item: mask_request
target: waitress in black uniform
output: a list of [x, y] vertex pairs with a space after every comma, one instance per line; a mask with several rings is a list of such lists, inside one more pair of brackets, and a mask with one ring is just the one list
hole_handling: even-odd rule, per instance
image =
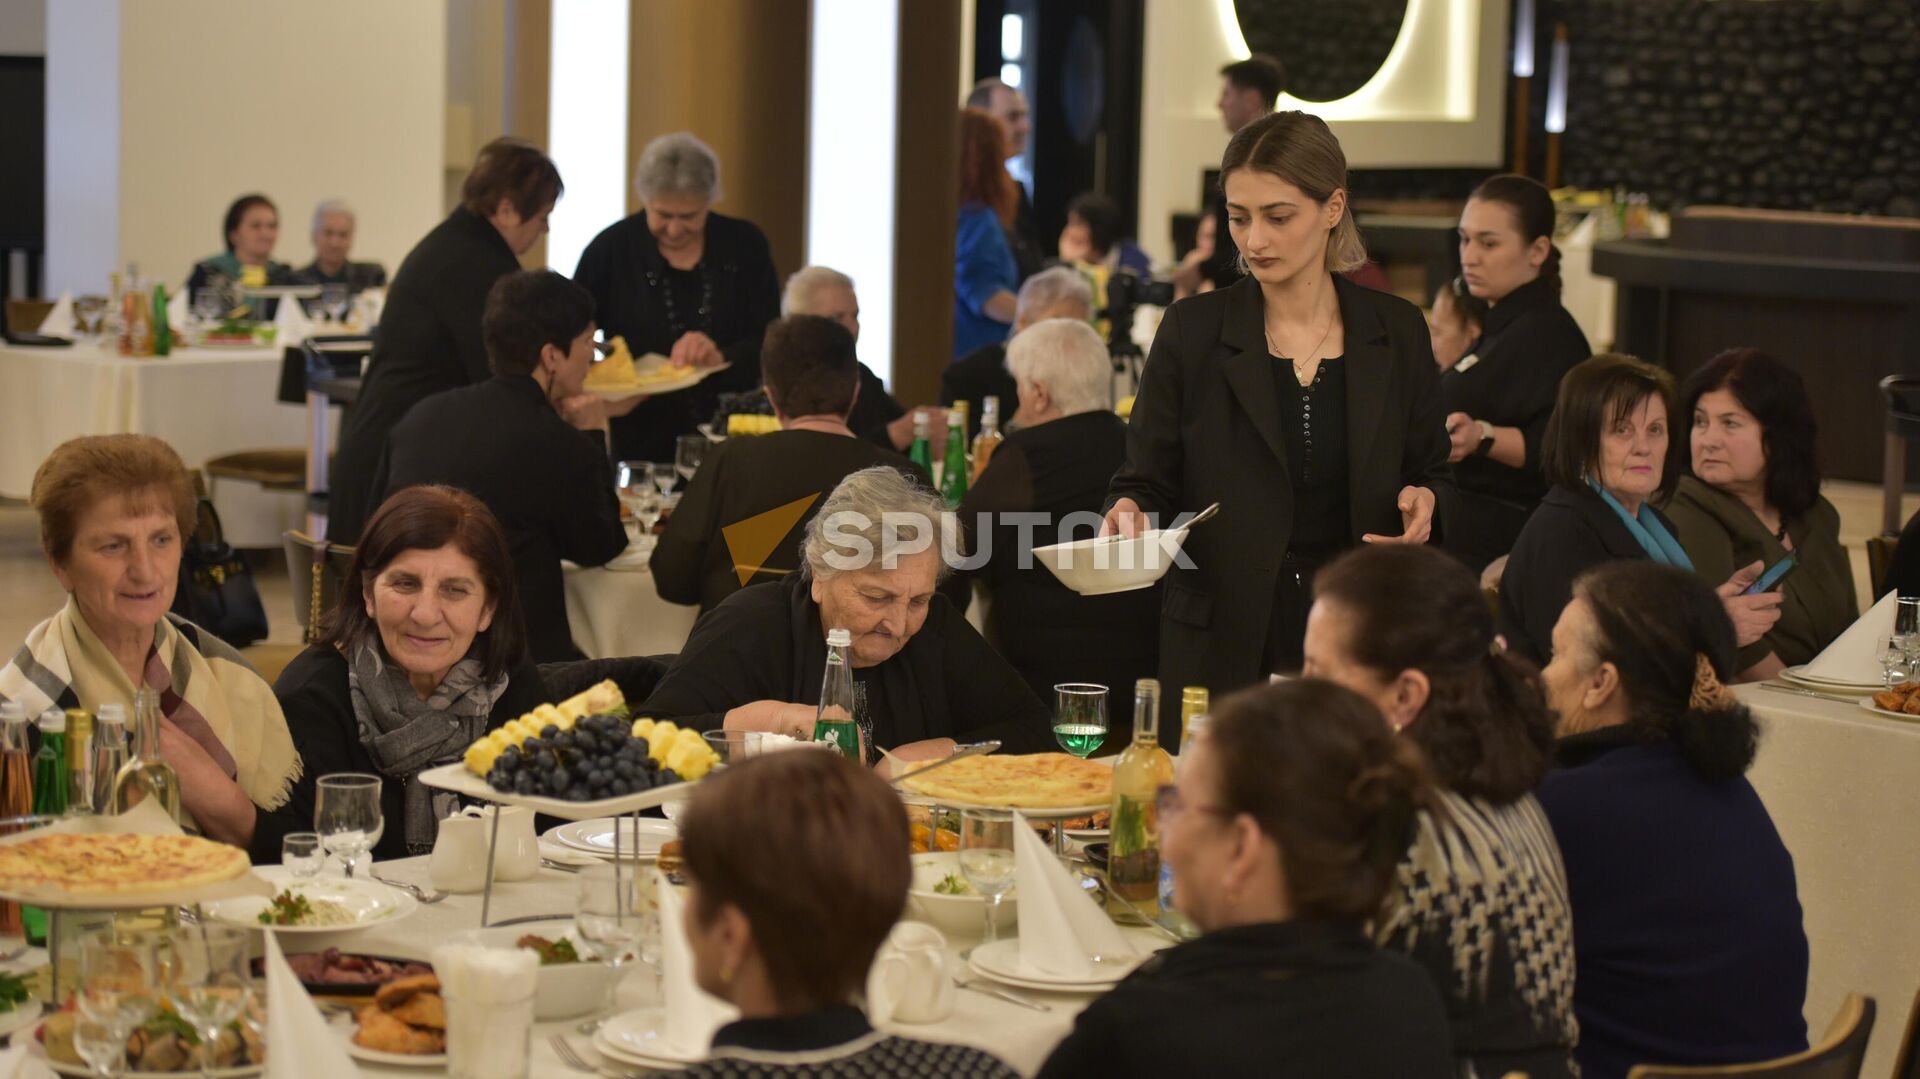
[[[1193, 568], [1176, 565], [1165, 578], [1159, 673], [1170, 709], [1185, 685], [1205, 686], [1217, 696], [1299, 667], [1312, 573], [1324, 561], [1359, 542], [1425, 543], [1452, 515], [1448, 443], [1428, 330], [1419, 309], [1399, 298], [1354, 285], [1339, 274], [1365, 263], [1364, 246], [1347, 210], [1345, 153], [1322, 120], [1304, 112], [1282, 112], [1263, 117], [1234, 135], [1222, 161], [1222, 182], [1232, 237], [1250, 274], [1229, 287], [1182, 300], [1169, 309], [1156, 334], [1129, 426], [1126, 461], [1111, 483], [1103, 532], [1131, 534], [1219, 501], [1220, 516], [1190, 533], [1184, 548]], [[1163, 743], [1178, 742], [1163, 721]]]
[[767, 325], [779, 315], [779, 283], [766, 237], [753, 223], [710, 211], [721, 194], [717, 157], [701, 140], [685, 132], [659, 136], [644, 148], [636, 170], [635, 187], [644, 209], [604, 229], [582, 253], [574, 278], [595, 297], [598, 322], [606, 337], [623, 336], [635, 358], [654, 352], [694, 367], [732, 366], [686, 390], [614, 404], [611, 434], [615, 459], [673, 462], [676, 437], [694, 432], [698, 423], [711, 418], [720, 392], [750, 390], [760, 385], [759, 350]]
[[1535, 180], [1512, 174], [1490, 177], [1477, 188], [1463, 210], [1458, 231], [1463, 280], [1471, 294], [1491, 305], [1480, 336], [1464, 356], [1440, 377], [1460, 501], [1460, 515], [1449, 523], [1444, 545], [1478, 571], [1509, 550], [1548, 487], [1540, 469], [1541, 446], [1563, 374], [1592, 354], [1582, 330], [1560, 303], [1559, 253], [1552, 242], [1555, 213], [1550, 193]]

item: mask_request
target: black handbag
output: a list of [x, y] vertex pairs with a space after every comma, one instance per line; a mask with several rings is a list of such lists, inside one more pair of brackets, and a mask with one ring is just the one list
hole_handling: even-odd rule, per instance
[[171, 612], [191, 621], [237, 649], [264, 639], [268, 633], [268, 620], [249, 564], [240, 553], [226, 543], [216, 510], [210, 499], [202, 498], [197, 501], [197, 522], [194, 534], [184, 539], [177, 591]]

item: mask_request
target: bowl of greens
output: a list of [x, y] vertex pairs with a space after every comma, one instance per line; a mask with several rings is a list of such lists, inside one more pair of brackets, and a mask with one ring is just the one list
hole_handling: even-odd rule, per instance
[[559, 1020], [587, 1014], [603, 1006], [608, 981], [615, 973], [578, 940], [569, 920], [552, 921], [469, 931], [463, 939], [489, 948], [524, 948], [539, 954], [541, 964], [536, 975], [534, 1014], [535, 1021]]
[[[987, 899], [973, 890], [961, 872], [957, 852], [938, 851], [912, 855], [913, 875], [910, 890], [910, 904], [924, 920], [951, 937], [978, 938], [984, 933]], [[995, 916], [996, 926], [1002, 932], [1012, 929], [1016, 921], [1017, 889], [1008, 891], [1002, 898]]]

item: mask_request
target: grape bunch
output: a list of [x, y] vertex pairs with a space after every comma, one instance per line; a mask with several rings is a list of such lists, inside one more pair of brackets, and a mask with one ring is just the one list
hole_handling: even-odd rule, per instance
[[496, 791], [521, 795], [538, 795], [580, 802], [623, 796], [682, 781], [681, 776], [652, 755], [649, 740], [630, 733], [628, 720], [614, 715], [595, 715], [580, 719], [568, 730], [549, 722], [534, 736], [500, 751], [486, 775], [486, 782]]

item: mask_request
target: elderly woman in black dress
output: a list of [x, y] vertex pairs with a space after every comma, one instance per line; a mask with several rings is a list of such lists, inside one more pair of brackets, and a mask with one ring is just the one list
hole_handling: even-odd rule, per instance
[[671, 460], [676, 436], [692, 433], [699, 422], [712, 414], [719, 392], [750, 390], [760, 383], [758, 351], [766, 326], [779, 315], [780, 285], [765, 235], [751, 222], [713, 212], [710, 206], [721, 197], [719, 164], [712, 150], [692, 134], [681, 132], [658, 137], [643, 149], [634, 183], [644, 209], [603, 230], [583, 252], [573, 279], [594, 294], [599, 324], [607, 337], [623, 336], [634, 355], [663, 354], [678, 363], [705, 368], [731, 363], [733, 369], [708, 379], [695, 388], [651, 399], [637, 398], [616, 407], [612, 438], [617, 459]]

